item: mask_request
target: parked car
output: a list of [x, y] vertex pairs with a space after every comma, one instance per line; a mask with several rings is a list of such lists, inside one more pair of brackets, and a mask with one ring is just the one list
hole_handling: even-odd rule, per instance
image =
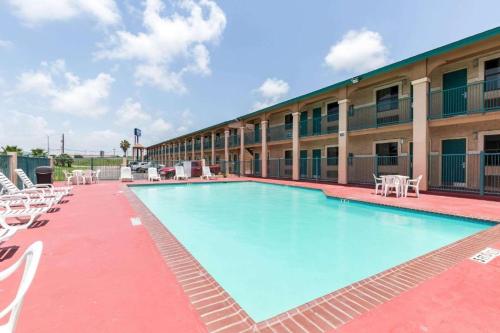
[[148, 168], [155, 167], [153, 168], [158, 168], [158, 164], [154, 162], [140, 162], [140, 163], [136, 169], [136, 172], [141, 173], [146, 173], [148, 169]]

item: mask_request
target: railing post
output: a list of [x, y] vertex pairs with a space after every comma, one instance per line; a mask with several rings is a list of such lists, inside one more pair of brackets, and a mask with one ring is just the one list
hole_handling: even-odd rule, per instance
[[484, 195], [484, 191], [485, 183], [484, 185], [485, 171], [485, 155], [484, 151], [481, 151], [480, 154], [480, 170], [479, 174], [480, 180], [479, 179], [480, 195], [482, 196]]
[[92, 156], [90, 159], [90, 169], [93, 170], [94, 170], [94, 159]]
[[376, 155], [374, 156], [373, 165], [373, 169], [376, 176], [379, 177], [378, 168], [378, 155]]

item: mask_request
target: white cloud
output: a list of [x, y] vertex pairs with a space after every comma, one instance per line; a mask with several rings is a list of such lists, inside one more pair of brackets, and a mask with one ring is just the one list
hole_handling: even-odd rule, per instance
[[257, 101], [254, 105], [255, 110], [261, 109], [271, 105], [275, 104], [287, 95], [290, 89], [289, 85], [286, 81], [275, 78], [269, 78], [264, 81], [260, 87], [254, 90], [261, 96], [261, 101]]
[[[108, 74], [104, 73], [100, 73], [93, 79], [82, 80], [76, 75], [66, 70], [65, 61], [60, 59], [52, 63], [42, 63], [41, 70], [25, 72], [18, 77], [18, 84], [15, 93], [28, 94], [35, 94], [43, 98], [47, 102], [47, 106], [53, 111], [71, 114], [86, 117], [95, 117], [100, 116], [108, 112], [108, 107], [104, 104], [110, 94], [111, 86], [115, 79]], [[61, 85], [55, 81], [63, 81]]]
[[95, 55], [99, 58], [129, 60], [134, 60], [138, 62], [135, 72], [136, 82], [141, 85], [147, 84], [158, 87], [166, 91], [171, 91], [181, 93], [187, 91], [182, 77], [187, 73], [206, 75], [210, 74], [210, 55], [206, 44], [218, 42], [226, 26], [226, 17], [221, 8], [213, 0], [183, 0], [178, 3], [177, 11], [172, 4], [173, 12], [170, 16], [162, 16], [166, 6], [161, 0], [147, 0], [143, 16], [144, 32], [134, 33], [124, 30], [117, 31], [110, 41], [109, 49], [104, 48]]
[[103, 25], [115, 25], [121, 21], [120, 13], [114, 0], [8, 0], [9, 3], [15, 15], [21, 18], [27, 25], [35, 25], [50, 21], [66, 21], [82, 15], [91, 16]]
[[382, 66], [388, 63], [388, 52], [387, 48], [384, 44], [382, 36], [378, 32], [363, 29], [359, 30], [352, 30], [345, 34], [339, 42], [333, 45], [325, 58], [325, 63], [331, 68], [336, 71], [361, 72], [368, 71]]
[[117, 123], [123, 125], [130, 125], [140, 123], [151, 120], [151, 116], [142, 110], [142, 105], [138, 102], [134, 102], [131, 98], [127, 98], [121, 107], [116, 113], [117, 117]]
[[0, 48], [8, 48], [12, 46], [13, 44], [12, 42], [8, 40], [4, 40], [0, 39]]
[[24, 149], [29, 149], [37, 147], [44, 148], [46, 147], [46, 136], [55, 133], [49, 126], [45, 118], [21, 112], [10, 110], [6, 111], [2, 111], [2, 120], [0, 123], [0, 146], [7, 145], [15, 145], [20, 146]]
[[172, 127], [172, 125], [161, 118], [159, 118], [150, 124], [150, 129], [153, 133], [160, 134], [170, 131]]

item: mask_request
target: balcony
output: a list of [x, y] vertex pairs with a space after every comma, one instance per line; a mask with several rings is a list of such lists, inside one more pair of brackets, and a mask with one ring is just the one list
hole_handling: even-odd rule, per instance
[[204, 145], [203, 143], [204, 150], [208, 150], [211, 149], [211, 141], [209, 138], [208, 140], [204, 140]]
[[199, 142], [195, 142], [194, 147], [195, 151], [200, 151], [201, 147], [201, 143]]
[[248, 131], [250, 132], [245, 132], [245, 142], [244, 140], [245, 145], [248, 145], [257, 144], [261, 142], [261, 135], [260, 131]]
[[429, 119], [438, 119], [470, 114], [482, 113], [500, 110], [500, 79], [483, 81], [471, 83], [465, 86], [444, 90], [432, 91], [430, 95]]
[[270, 127], [268, 129], [268, 141], [273, 141], [288, 140], [292, 139], [292, 124], [284, 124], [286, 125], [281, 125]]
[[238, 147], [240, 144], [240, 136], [237, 134], [233, 134], [229, 136], [229, 147]]
[[299, 133], [300, 137], [316, 136], [330, 134], [334, 133], [338, 133], [338, 114], [334, 114], [332, 115], [326, 115], [321, 117], [304, 120], [300, 122], [299, 127]]
[[223, 149], [225, 145], [224, 144], [224, 138], [219, 137], [217, 138], [216, 136], [215, 144], [215, 148], [218, 149]]
[[348, 119], [348, 128], [350, 131], [381, 127], [400, 124], [407, 123], [412, 121], [412, 111], [411, 98], [403, 98], [397, 100], [365, 106], [357, 107], [352, 108], [349, 112]]

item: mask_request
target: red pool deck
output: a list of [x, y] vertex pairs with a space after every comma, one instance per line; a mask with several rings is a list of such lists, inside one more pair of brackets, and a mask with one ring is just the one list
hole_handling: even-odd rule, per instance
[[[100, 184], [75, 187], [74, 194], [54, 212], [43, 215], [39, 226], [19, 233], [0, 245], [0, 270], [12, 264], [33, 241], [43, 240], [44, 249], [38, 272], [26, 297], [19, 320], [18, 332], [295, 332], [500, 332], [500, 258], [485, 265], [474, 262], [466, 258], [487, 246], [500, 248], [500, 225], [401, 266], [338, 291], [255, 326], [215, 281], [190, 271], [193, 264], [198, 272], [204, 271], [165, 229], [154, 223], [155, 217], [143, 210], [123, 184], [116, 182], [104, 182]], [[372, 189], [310, 183], [264, 180], [273, 183], [322, 189], [326, 194], [344, 198], [469, 217], [500, 221], [500, 202], [425, 194], [418, 198], [384, 198], [373, 195]], [[203, 289], [206, 280], [216, 292], [213, 297], [228, 297], [222, 300], [233, 312], [220, 311], [205, 301], [204, 292], [211, 296], [212, 289]], [[5, 304], [13, 283], [0, 284], [0, 307]], [[144, 225], [132, 226], [130, 217], [140, 216]], [[225, 180], [253, 180], [243, 178]]]

